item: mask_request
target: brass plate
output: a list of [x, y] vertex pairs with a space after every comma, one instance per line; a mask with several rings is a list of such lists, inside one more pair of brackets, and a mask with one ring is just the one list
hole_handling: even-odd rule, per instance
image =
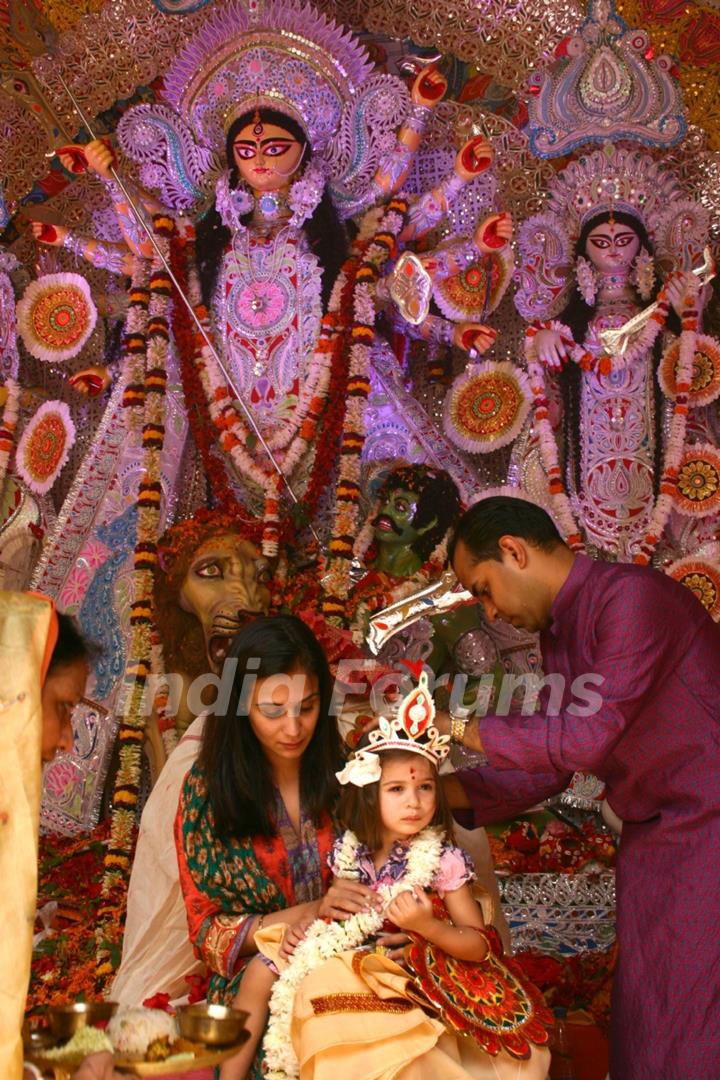
[[[194, 1056], [188, 1059], [151, 1062], [116, 1056], [114, 1060], [115, 1067], [133, 1073], [139, 1077], [159, 1077], [175, 1074], [180, 1074], [198, 1069], [214, 1067], [235, 1054], [249, 1037], [249, 1032], [243, 1031], [240, 1039], [230, 1046], [223, 1048], [212, 1049], [199, 1044]], [[77, 1056], [59, 1061], [40, 1054], [34, 1054], [28, 1059], [42, 1070], [55, 1071], [57, 1080], [65, 1076], [69, 1077], [80, 1066], [82, 1059]]]

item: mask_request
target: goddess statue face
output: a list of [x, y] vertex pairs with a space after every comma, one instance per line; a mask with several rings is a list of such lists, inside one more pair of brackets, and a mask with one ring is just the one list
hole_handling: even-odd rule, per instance
[[235, 633], [248, 621], [257, 616], [268, 612], [271, 598], [268, 583], [271, 578], [270, 565], [254, 544], [233, 533], [220, 533], [205, 540], [194, 552], [182, 583], [179, 595], [180, 606], [186, 611], [196, 616], [202, 627], [207, 655], [211, 667], [217, 670], [221, 666]]
[[587, 236], [586, 247], [587, 258], [602, 273], [628, 273], [640, 249], [641, 243], [637, 233], [625, 223], [613, 222], [605, 222], [594, 227]]
[[297, 137], [283, 127], [273, 123], [266, 123], [258, 119], [256, 123], [250, 122], [240, 130], [233, 141], [233, 155], [239, 174], [253, 190], [264, 192], [276, 191], [286, 186], [300, 165], [304, 155], [304, 147]]

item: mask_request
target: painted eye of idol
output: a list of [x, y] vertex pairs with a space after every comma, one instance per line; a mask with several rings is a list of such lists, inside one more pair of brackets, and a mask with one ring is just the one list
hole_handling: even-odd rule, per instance
[[631, 244], [636, 237], [632, 231], [629, 231], [617, 234], [614, 238], [605, 233], [591, 234], [588, 238], [589, 242], [595, 247], [600, 250], [608, 249], [613, 245], [618, 248], [624, 248]]
[[260, 151], [266, 157], [279, 158], [287, 154], [290, 149], [299, 145], [298, 141], [290, 137], [284, 138], [271, 138], [260, 140], [254, 140], [238, 139], [233, 144], [233, 148], [236, 155], [243, 160], [250, 160], [256, 157]]
[[224, 577], [222, 567], [218, 561], [214, 560], [202, 563], [195, 567], [194, 571], [197, 576], [205, 579], [220, 578]]
[[263, 559], [258, 559], [255, 564], [256, 572], [256, 580], [262, 584], [266, 584], [269, 583], [272, 577], [272, 570], [269, 563]]

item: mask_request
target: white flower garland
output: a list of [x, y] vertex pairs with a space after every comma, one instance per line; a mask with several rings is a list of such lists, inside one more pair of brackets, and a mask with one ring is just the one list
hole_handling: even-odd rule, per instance
[[[697, 284], [690, 278], [684, 300], [678, 362], [676, 374], [676, 396], [664, 455], [658, 495], [653, 507], [644, 537], [637, 543], [633, 561], [641, 565], [649, 565], [672, 510], [687, 428], [688, 401], [692, 380], [692, 369], [697, 339], [698, 313], [696, 306]], [[533, 397], [535, 426], [538, 433], [540, 452], [558, 522], [568, 544], [574, 551], [585, 552], [585, 547], [579, 526], [574, 517], [563, 482], [557, 444], [550, 420], [544, 366], [537, 356], [534, 339], [540, 329], [551, 329], [561, 334], [566, 345], [572, 344], [572, 337], [568, 328], [556, 321], [540, 326], [531, 326], [525, 334], [525, 352]], [[594, 357], [577, 346], [570, 350], [570, 357], [585, 370], [603, 372], [602, 361], [608, 361], [608, 370], [617, 371], [636, 361], [654, 342], [667, 319], [668, 305], [662, 290], [658, 299], [658, 311], [646, 326], [635, 345], [620, 358]]]
[[[315, 920], [294, 952], [290, 961], [275, 983], [270, 999], [270, 1017], [264, 1041], [265, 1071], [268, 1080], [294, 1080], [299, 1074], [298, 1062], [293, 1048], [290, 1031], [295, 995], [300, 984], [307, 974], [326, 960], [343, 952], [356, 949], [370, 936], [379, 932], [383, 924], [387, 907], [398, 894], [413, 888], [428, 889], [439, 871], [444, 834], [441, 828], [433, 827], [425, 829], [412, 839], [409, 847], [406, 872], [398, 882], [379, 885], [377, 892], [383, 902], [383, 910], [360, 912], [343, 921]], [[338, 877], [357, 880], [360, 842], [351, 831], [346, 830], [335, 863]]]

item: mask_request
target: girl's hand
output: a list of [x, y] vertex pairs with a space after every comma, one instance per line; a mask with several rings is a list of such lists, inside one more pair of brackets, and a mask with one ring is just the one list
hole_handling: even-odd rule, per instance
[[336, 879], [330, 887], [320, 903], [317, 917], [333, 919], [344, 919], [360, 911], [372, 909], [380, 910], [382, 906], [380, 899], [370, 888], [353, 881], [341, 879]]
[[36, 241], [43, 243], [49, 246], [61, 247], [64, 239], [69, 230], [65, 227], [60, 225], [53, 225], [34, 220], [31, 223], [32, 232]]
[[414, 104], [432, 108], [443, 98], [448, 86], [447, 81], [440, 71], [433, 65], [420, 71], [414, 81], [411, 93], [412, 100]]
[[567, 349], [560, 334], [554, 330], [542, 329], [536, 335], [534, 341], [535, 352], [539, 361], [548, 368], [559, 370], [568, 356]]
[[401, 893], [392, 901], [387, 910], [387, 918], [403, 929], [413, 931], [422, 934], [425, 927], [434, 920], [431, 898], [421, 889], [413, 889]]
[[402, 964], [404, 960], [404, 950], [411, 940], [407, 934], [403, 933], [389, 933], [379, 935], [377, 939], [377, 946], [381, 946], [384, 954], [391, 960], [397, 963]]
[[288, 960], [303, 939], [309, 927], [315, 920], [312, 916], [306, 916], [288, 927], [285, 933], [280, 947], [279, 954], [282, 959]]

